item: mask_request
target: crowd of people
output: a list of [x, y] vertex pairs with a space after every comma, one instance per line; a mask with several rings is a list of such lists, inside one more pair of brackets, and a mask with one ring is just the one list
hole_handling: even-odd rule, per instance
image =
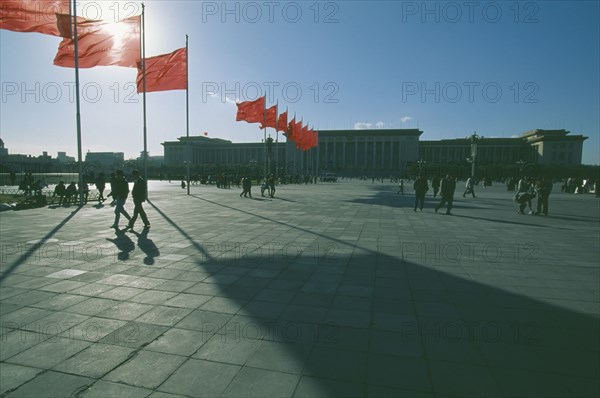
[[[112, 227], [117, 228], [122, 215], [129, 221], [127, 227], [132, 229], [139, 216], [148, 229], [150, 224], [142, 205], [147, 196], [147, 184], [136, 169], [132, 173], [134, 183], [131, 193], [134, 204], [133, 217], [123, 208], [130, 192], [129, 186], [121, 169], [111, 174], [107, 182], [103, 173], [99, 173], [94, 182], [98, 195], [96, 199], [100, 203], [104, 202], [108, 197], [112, 197], [111, 206], [115, 206], [115, 219]], [[510, 179], [506, 182], [508, 191], [516, 191], [513, 199], [518, 205], [517, 214], [549, 215], [549, 199], [553, 185], [552, 180], [544, 177], [537, 178], [523, 177], [518, 179]], [[431, 186], [433, 199], [439, 197], [439, 201], [434, 209], [436, 213], [445, 207], [445, 214], [451, 215], [457, 183], [456, 178], [449, 174], [442, 178], [432, 175], [430, 184], [424, 175], [418, 175], [412, 184], [415, 196], [414, 211], [423, 211], [426, 195]], [[82, 198], [84, 203], [88, 202], [90, 190], [87, 182], [66, 184], [61, 180], [54, 188], [52, 197], [57, 199], [59, 206], [79, 203]], [[594, 192], [598, 195], [597, 183], [590, 180], [567, 178], [561, 183], [561, 193], [583, 193]], [[34, 180], [32, 173], [25, 173], [23, 180], [19, 185], [19, 189], [24, 191], [26, 197], [45, 197], [42, 193], [42, 189], [48, 186], [45, 179]], [[222, 176], [217, 179], [217, 188], [229, 188], [233, 182], [243, 189], [239, 196], [252, 198], [252, 189], [253, 181], [248, 175], [235, 180]], [[256, 180], [263, 196], [275, 197], [276, 187], [283, 179], [277, 179], [271, 174], [265, 178]], [[476, 199], [475, 189], [479, 182], [471, 175], [466, 181], [462, 198], [469, 196]], [[316, 178], [295, 178], [287, 178], [290, 183], [316, 183]], [[393, 178], [389, 180], [398, 183], [398, 194], [404, 195], [405, 182], [403, 178]], [[482, 179], [484, 189], [492, 184], [490, 180]], [[104, 194], [107, 184], [110, 184], [110, 192], [105, 198]], [[383, 178], [373, 177], [372, 182], [379, 181], [383, 182]], [[187, 187], [182, 180], [182, 188]], [[533, 200], [536, 206], [534, 210]]]

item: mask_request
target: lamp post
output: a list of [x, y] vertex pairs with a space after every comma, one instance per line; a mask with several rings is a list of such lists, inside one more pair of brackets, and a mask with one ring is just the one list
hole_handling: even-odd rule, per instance
[[419, 174], [422, 174], [422, 168], [425, 163], [426, 165], [426, 161], [425, 161], [421, 159], [420, 158], [417, 162], [419, 169]]
[[521, 159], [522, 160], [517, 161], [516, 163], [519, 169], [519, 178], [521, 178], [522, 177], [524, 165], [527, 163]]
[[478, 141], [483, 138], [482, 136], [478, 136], [476, 132], [475, 132], [470, 136], [471, 154], [471, 176], [474, 177], [475, 175], [475, 167], [477, 152]]

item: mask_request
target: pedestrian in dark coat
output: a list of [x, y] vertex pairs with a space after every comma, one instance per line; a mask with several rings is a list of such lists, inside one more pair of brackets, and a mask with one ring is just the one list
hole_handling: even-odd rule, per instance
[[446, 214], [451, 216], [451, 212], [453, 201], [453, 199], [456, 187], [456, 183], [453, 177], [448, 174], [445, 178], [441, 180], [441, 184], [440, 188], [441, 192], [441, 202], [436, 206], [435, 211], [436, 213], [443, 206], [447, 203], [447, 207]]
[[138, 170], [133, 170], [134, 183], [133, 188], [131, 192], [134, 204], [134, 210], [132, 218], [130, 220], [127, 228], [133, 230], [134, 225], [137, 218], [139, 214], [144, 224], [144, 228], [150, 228], [150, 224], [148, 220], [147, 216], [142, 204], [146, 201], [147, 197], [147, 185], [146, 181], [142, 178]]

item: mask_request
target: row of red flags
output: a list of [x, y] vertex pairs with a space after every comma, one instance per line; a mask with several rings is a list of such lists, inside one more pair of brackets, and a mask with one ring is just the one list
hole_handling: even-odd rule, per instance
[[[137, 68], [138, 72], [136, 80], [138, 92], [143, 92], [143, 75], [140, 50], [141, 16], [136, 15], [117, 22], [111, 22], [100, 20], [93, 20], [77, 17], [78, 60], [78, 68], [91, 68], [97, 66], [119, 66]], [[64, 38], [59, 45], [53, 65], [75, 68], [73, 30], [73, 19], [70, 14], [70, 0], [2, 0], [0, 4], [0, 28], [18, 32], [35, 32]], [[146, 92], [187, 89], [187, 48], [180, 48], [174, 52], [145, 59], [146, 83]]]
[[237, 110], [236, 121], [245, 121], [249, 123], [260, 123], [260, 128], [272, 127], [277, 131], [281, 132], [286, 136], [287, 140], [295, 143], [297, 149], [305, 151], [318, 145], [318, 132], [310, 128], [301, 121], [297, 122], [295, 116], [288, 122], [288, 114], [287, 110], [277, 116], [277, 104], [269, 108], [266, 108], [266, 97], [263, 96], [253, 101], [248, 101], [237, 103]]

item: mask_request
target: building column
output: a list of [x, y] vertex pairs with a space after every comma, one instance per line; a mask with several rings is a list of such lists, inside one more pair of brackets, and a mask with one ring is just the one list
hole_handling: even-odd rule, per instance
[[374, 171], [376, 167], [376, 159], [377, 145], [378, 141], [376, 140], [374, 140], [373, 143], [373, 154], [372, 167]]

